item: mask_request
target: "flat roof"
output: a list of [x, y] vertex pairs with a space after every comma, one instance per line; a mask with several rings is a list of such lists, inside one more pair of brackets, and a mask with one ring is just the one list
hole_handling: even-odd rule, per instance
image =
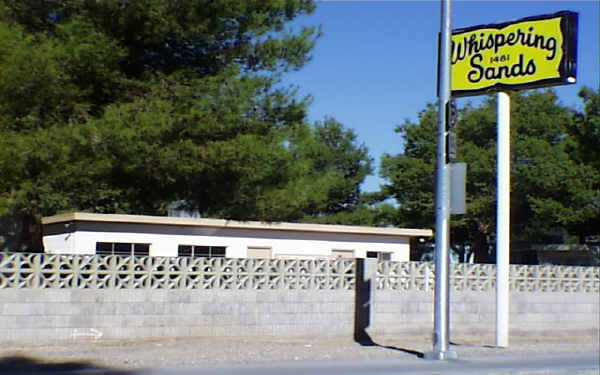
[[400, 228], [356, 226], [321, 224], [273, 222], [240, 221], [217, 219], [138, 215], [112, 214], [103, 214], [93, 213], [73, 212], [42, 218], [42, 225], [81, 221], [159, 225], [182, 226], [188, 226], [220, 228], [291, 231], [316, 232], [341, 233], [417, 237], [430, 237], [434, 234], [431, 229], [412, 229]]

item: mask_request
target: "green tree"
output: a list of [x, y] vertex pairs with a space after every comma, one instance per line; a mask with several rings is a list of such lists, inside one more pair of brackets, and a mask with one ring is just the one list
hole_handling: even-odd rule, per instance
[[[525, 93], [511, 92], [511, 233], [513, 241], [543, 241], [544, 237], [553, 234], [581, 237], [591, 232], [591, 222], [597, 220], [600, 212], [598, 206], [600, 178], [592, 158], [584, 159], [582, 154], [586, 155], [584, 138], [572, 136], [576, 129], [591, 129], [590, 123], [597, 121], [591, 103], [592, 97], [588, 90], [583, 90], [582, 98], [588, 97], [585, 114], [577, 114], [575, 110], [561, 106], [552, 90]], [[452, 218], [453, 240], [457, 242], [469, 241], [475, 245], [479, 260], [486, 260], [487, 250], [494, 244], [496, 209], [496, 132], [495, 97], [489, 97], [478, 107], [468, 105], [461, 109], [457, 135], [458, 143], [458, 161], [467, 162], [467, 214]], [[433, 227], [435, 221], [433, 208], [437, 129], [437, 114], [433, 105], [429, 105], [419, 116], [418, 124], [407, 121], [395, 130], [403, 137], [405, 147], [400, 155], [383, 155], [381, 174], [388, 182], [384, 187], [384, 193], [398, 201], [398, 221], [407, 226]]]
[[[575, 140], [576, 144], [572, 150], [574, 157], [577, 162], [592, 166], [594, 176], [600, 176], [600, 149], [597, 142], [600, 138], [600, 89], [594, 90], [587, 88], [582, 88], [578, 94], [584, 103], [584, 107], [582, 112], [577, 113], [573, 126], [569, 128], [569, 133]], [[586, 225], [577, 228], [580, 237], [587, 235], [596, 235], [600, 234], [600, 214], [597, 213], [595, 219], [588, 221]], [[597, 178], [590, 181], [590, 182], [597, 192], [595, 197], [591, 203], [593, 207], [599, 213], [600, 207], [600, 185]]]
[[355, 135], [331, 119], [315, 125], [306, 124], [307, 99], [298, 99], [294, 90], [278, 87], [278, 78], [287, 70], [300, 68], [308, 59], [319, 33], [317, 28], [283, 29], [286, 23], [301, 14], [311, 13], [316, 5], [310, 0], [248, 1], [153, 0], [145, 2], [70, 0], [0, 1], [0, 189], [0, 212], [21, 218], [24, 235], [19, 248], [39, 248], [39, 217], [73, 209], [109, 213], [165, 214], [169, 203], [176, 201], [207, 216], [237, 219], [296, 220], [335, 213], [357, 203], [360, 183], [371, 167], [365, 147], [356, 143]]

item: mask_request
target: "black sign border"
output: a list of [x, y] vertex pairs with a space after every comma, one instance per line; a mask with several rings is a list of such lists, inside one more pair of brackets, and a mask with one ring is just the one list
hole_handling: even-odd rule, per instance
[[560, 78], [553, 78], [541, 79], [533, 82], [513, 84], [499, 83], [480, 89], [464, 90], [451, 90], [451, 96], [456, 97], [461, 97], [481, 95], [502, 91], [528, 89], [532, 89], [552, 86], [573, 84], [577, 82], [569, 82], [568, 78], [576, 78], [577, 58], [578, 15], [578, 13], [570, 11], [562, 11], [554, 13], [523, 18], [517, 20], [494, 24], [485, 24], [452, 30], [452, 36], [484, 28], [490, 28], [501, 29], [514, 24], [525, 22], [543, 20], [561, 17], [560, 27], [563, 34], [563, 55], [559, 67]]

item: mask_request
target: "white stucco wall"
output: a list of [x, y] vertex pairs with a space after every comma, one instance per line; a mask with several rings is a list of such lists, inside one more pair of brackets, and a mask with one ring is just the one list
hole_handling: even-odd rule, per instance
[[150, 256], [178, 256], [178, 245], [219, 246], [226, 247], [226, 256], [232, 258], [246, 258], [249, 247], [270, 248], [272, 257], [302, 257], [329, 258], [333, 250], [352, 250], [355, 257], [364, 258], [368, 251], [391, 253], [391, 261], [408, 261], [410, 252], [409, 235], [398, 235], [391, 229], [383, 233], [368, 233], [369, 231], [384, 232], [384, 228], [367, 228], [315, 225], [305, 226], [316, 230], [290, 230], [295, 224], [279, 227], [266, 224], [247, 225], [231, 226], [212, 227], [201, 224], [208, 222], [199, 220], [197, 225], [181, 225], [182, 221], [174, 220], [174, 224], [154, 223], [137, 223], [132, 219], [128, 222], [94, 221], [82, 221], [72, 220], [65, 225], [55, 220], [52, 227], [43, 239], [46, 253], [95, 254], [97, 242], [122, 243], [139, 243], [150, 244]]
[[67, 253], [72, 254], [91, 254], [85, 249], [75, 246], [75, 238], [76, 236], [71, 233], [63, 233], [65, 234], [47, 235], [43, 235], [43, 242], [44, 248], [46, 253], [55, 254]]
[[344, 235], [345, 239], [338, 238], [342, 235], [322, 234], [305, 234], [295, 239], [292, 233], [286, 238], [273, 238], [267, 233], [257, 233], [258, 237], [228, 236], [225, 230], [220, 236], [202, 234], [192, 235], [178, 234], [135, 233], [119, 232], [89, 231], [79, 231], [71, 233], [44, 237], [44, 245], [47, 253], [95, 254], [96, 242], [150, 243], [150, 256], [177, 256], [178, 245], [222, 246], [226, 247], [226, 256], [233, 258], [246, 258], [248, 247], [255, 247], [270, 248], [274, 257], [281, 255], [293, 255], [312, 256], [326, 258], [330, 256], [333, 249], [340, 250], [353, 250], [356, 257], [366, 257], [366, 251], [390, 252], [393, 261], [408, 261], [409, 249], [408, 238], [394, 238], [394, 242], [385, 242], [368, 236]]

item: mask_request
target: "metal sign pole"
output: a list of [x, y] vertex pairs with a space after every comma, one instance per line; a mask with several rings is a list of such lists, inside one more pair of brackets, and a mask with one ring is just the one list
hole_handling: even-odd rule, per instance
[[496, 257], [497, 268], [496, 285], [496, 345], [500, 347], [508, 347], [509, 337], [509, 268], [510, 246], [510, 98], [508, 94], [500, 91], [497, 95], [497, 120], [498, 132], [497, 155], [497, 234]]
[[435, 240], [435, 280], [434, 303], [434, 319], [433, 352], [427, 354], [428, 358], [440, 360], [457, 357], [455, 353], [449, 351], [449, 255], [448, 251], [449, 243], [450, 195], [450, 169], [447, 163], [447, 146], [446, 141], [448, 130], [447, 122], [449, 118], [450, 102], [450, 51], [451, 43], [450, 0], [441, 0], [441, 25], [438, 76], [438, 139], [436, 177], [435, 212], [436, 217]]

